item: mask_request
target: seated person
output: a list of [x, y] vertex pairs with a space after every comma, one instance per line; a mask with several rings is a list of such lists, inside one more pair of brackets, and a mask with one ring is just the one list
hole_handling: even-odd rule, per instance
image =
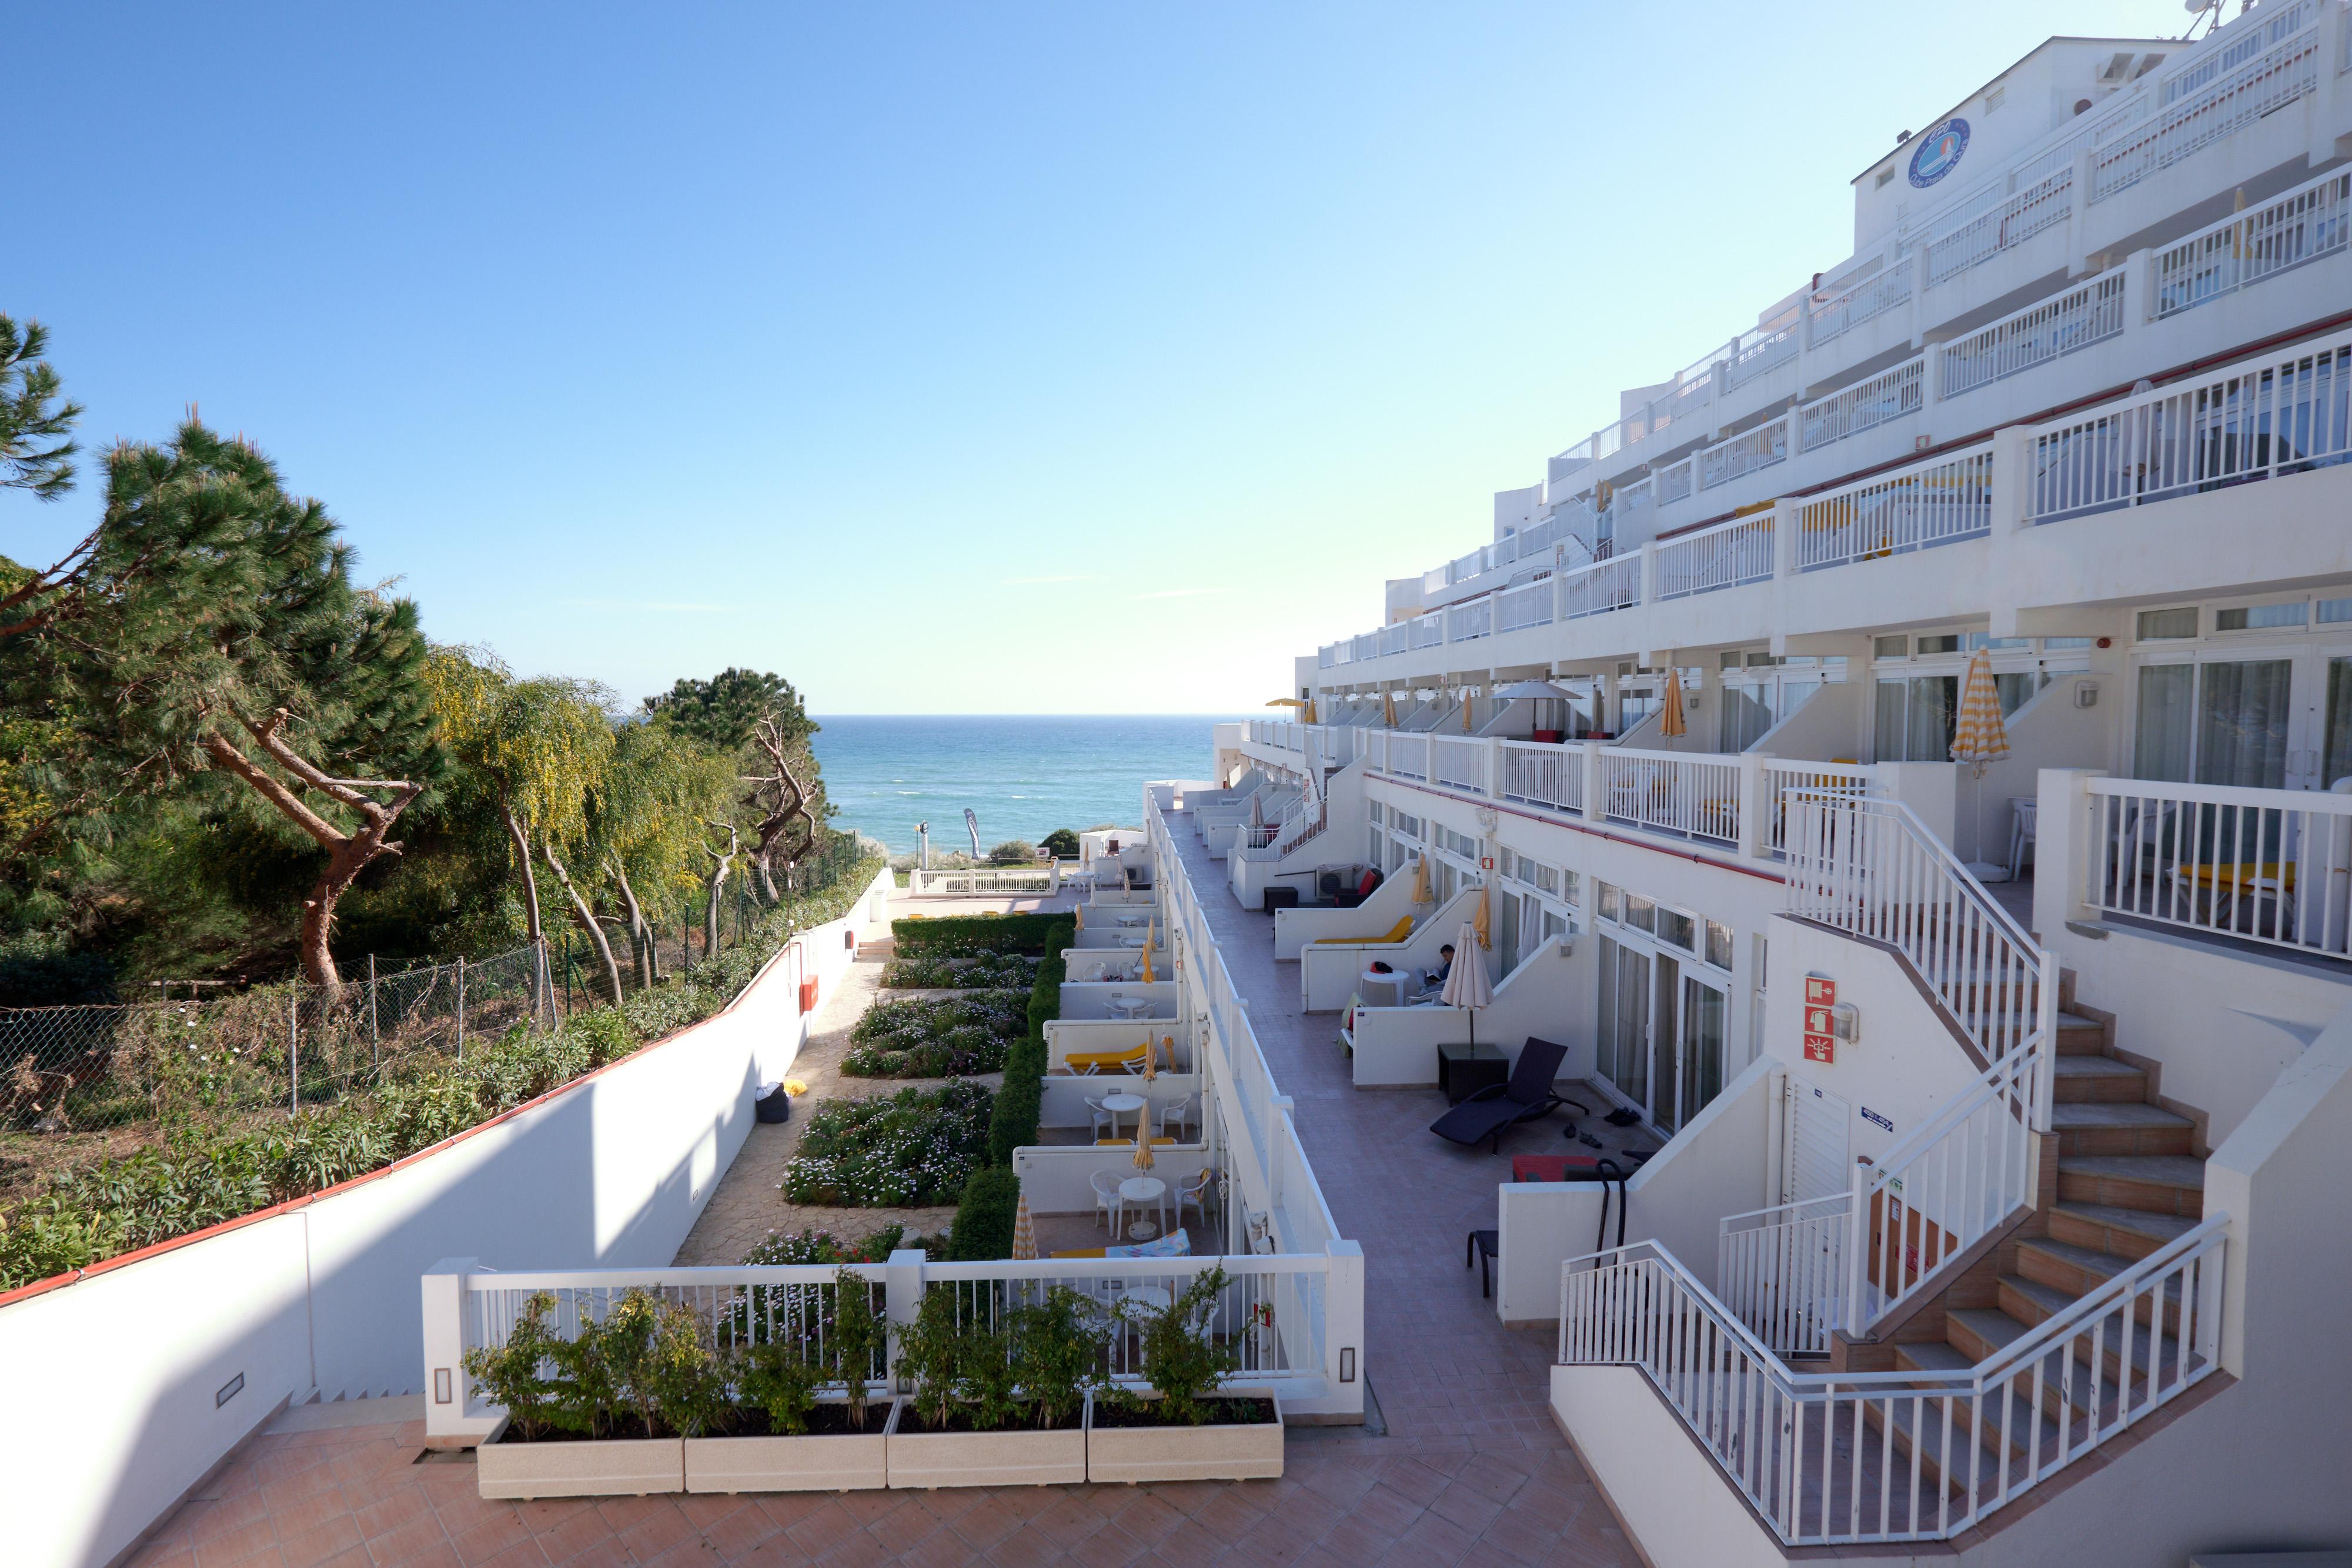
[[1426, 993], [1441, 990], [1448, 979], [1454, 958], [1455, 949], [1450, 943], [1440, 946], [1440, 965], [1436, 969], [1425, 972], [1423, 977], [1423, 988]]

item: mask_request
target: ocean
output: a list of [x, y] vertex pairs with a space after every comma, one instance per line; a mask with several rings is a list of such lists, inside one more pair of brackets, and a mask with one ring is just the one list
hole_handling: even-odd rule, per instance
[[1013, 838], [1035, 842], [1054, 829], [1139, 825], [1142, 782], [1151, 779], [1205, 779], [1212, 766], [1212, 727], [1221, 716], [816, 716], [821, 727], [813, 742], [838, 829], [861, 831], [901, 853], [916, 850], [916, 823], [929, 821], [934, 852], [970, 848], [961, 811], [975, 811], [982, 851]]

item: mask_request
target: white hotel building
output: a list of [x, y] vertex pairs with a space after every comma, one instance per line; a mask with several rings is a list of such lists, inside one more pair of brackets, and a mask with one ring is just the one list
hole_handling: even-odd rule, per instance
[[[1194, 812], [1242, 904], [1272, 909], [1276, 959], [1298, 962], [1300, 1009], [1330, 1017], [1358, 1089], [1434, 1083], [1461, 1014], [1401, 1000], [1370, 965], [1425, 970], [1485, 899], [1495, 998], [1476, 1030], [1512, 1058], [1530, 1036], [1568, 1048], [1560, 1075], [1636, 1115], [1663, 1143], [1628, 1186], [1624, 1247], [1595, 1254], [1602, 1186], [1503, 1178], [1495, 1310], [1509, 1322], [1560, 1322], [1551, 1408], [1642, 1550], [1656, 1563], [1770, 1563], [1834, 1546], [1869, 1562], [2181, 1562], [2221, 1523], [2287, 1544], [2352, 1542], [2352, 1354], [2335, 1320], [2352, 1286], [2352, 26], [2341, 3], [2266, 0], [2197, 40], [2052, 38], [1854, 179], [1853, 254], [1812, 278], [1758, 278], [1758, 319], [1687, 368], [1620, 394], [1615, 416], [1495, 501], [1493, 538], [1430, 570], [1390, 580], [1364, 630], [1299, 656], [1293, 687], [1317, 721], [1221, 726], [1219, 777], [1259, 799]], [[1990, 655], [2010, 749], [1979, 768], [1950, 758], [1963, 674], [1977, 651]], [[1541, 1122], [1504, 1150], [1578, 1152]], [[1358, 909], [1328, 901], [1370, 868], [1387, 877]], [[1846, 1005], [1835, 1019], [1808, 1017], [1809, 981]], [[1684, 734], [1666, 734], [1664, 692], [1679, 682]]]

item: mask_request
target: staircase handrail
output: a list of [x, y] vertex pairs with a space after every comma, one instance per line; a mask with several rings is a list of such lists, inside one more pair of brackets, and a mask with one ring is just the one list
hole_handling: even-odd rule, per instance
[[[1857, 1334], [1926, 1287], [1982, 1236], [2038, 1197], [2039, 1132], [2048, 1131], [2057, 1009], [2056, 964], [1908, 807], [1897, 800], [1847, 796], [1797, 787], [1785, 793], [1800, 822], [1790, 850], [1790, 913], [1895, 947], [1928, 986], [1942, 1011], [1988, 1061], [1973, 1082], [1878, 1158], [1853, 1172], [1844, 1322]], [[1868, 1302], [1872, 1228], [1880, 1246], [1876, 1301]], [[1921, 1191], [1922, 1177], [1937, 1185], [1931, 1197]], [[1989, 1161], [1977, 1144], [1999, 1146]]]

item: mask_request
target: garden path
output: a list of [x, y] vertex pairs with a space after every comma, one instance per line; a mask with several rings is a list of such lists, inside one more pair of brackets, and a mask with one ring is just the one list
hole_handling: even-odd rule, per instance
[[[792, 1072], [808, 1084], [809, 1093], [796, 1101], [793, 1119], [785, 1124], [756, 1124], [673, 1260], [676, 1266], [732, 1265], [772, 1233], [793, 1235], [804, 1229], [824, 1230], [845, 1241], [859, 1240], [892, 1223], [925, 1236], [945, 1230], [955, 1207], [849, 1208], [797, 1205], [787, 1202], [778, 1189], [814, 1105], [823, 1099], [886, 1097], [909, 1086], [934, 1087], [949, 1080], [869, 1079], [845, 1076], [839, 1064], [853, 1047], [849, 1031], [881, 996], [880, 977], [888, 951], [862, 946], [845, 978], [822, 1007]], [[976, 1079], [993, 1088], [1003, 1081], [999, 1072]], [[946, 992], [890, 992], [891, 997], [942, 995]]]

